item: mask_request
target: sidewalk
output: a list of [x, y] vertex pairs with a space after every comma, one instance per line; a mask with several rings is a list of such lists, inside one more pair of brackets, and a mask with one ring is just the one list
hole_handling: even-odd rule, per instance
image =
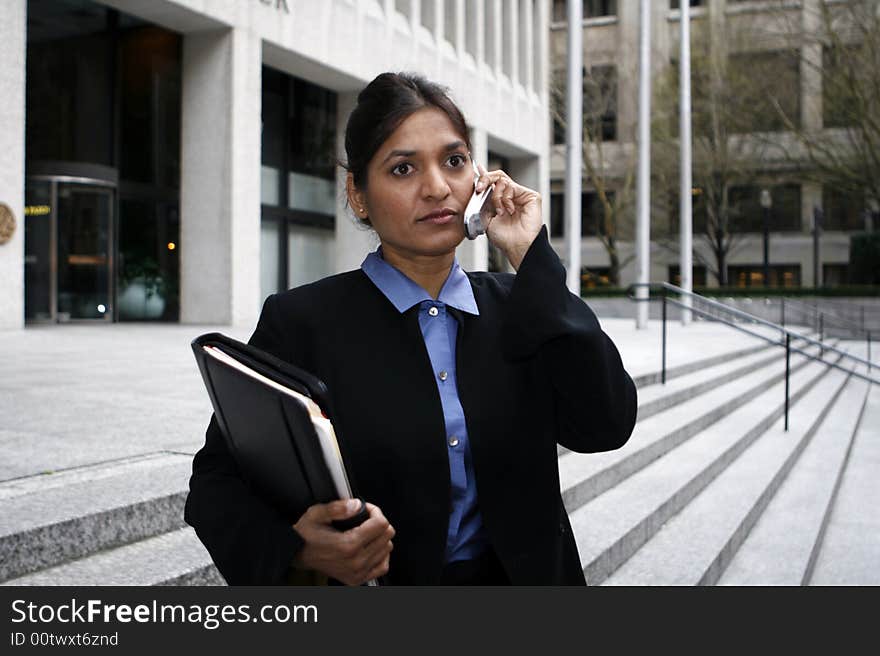
[[[194, 453], [201, 445], [212, 410], [190, 348], [190, 341], [199, 334], [216, 330], [245, 341], [252, 330], [194, 325], [136, 324], [121, 323], [103, 326], [67, 325], [32, 327], [2, 334], [0, 341], [0, 481], [86, 466], [92, 464], [162, 452]], [[761, 344], [760, 340], [723, 326], [700, 322], [685, 327], [669, 321], [667, 364], [670, 368], [715, 355]], [[661, 369], [661, 324], [653, 320], [645, 330], [636, 330], [633, 319], [600, 319], [603, 327], [617, 345], [627, 369], [634, 378]]]

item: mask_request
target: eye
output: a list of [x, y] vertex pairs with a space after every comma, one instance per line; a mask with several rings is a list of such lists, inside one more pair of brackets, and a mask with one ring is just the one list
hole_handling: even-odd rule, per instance
[[459, 154], [455, 154], [450, 156], [448, 160], [451, 165], [455, 168], [460, 168], [466, 164], [466, 156]]
[[402, 162], [395, 165], [391, 170], [392, 175], [399, 176], [403, 176], [410, 172], [406, 169], [410, 169], [413, 167], [408, 163]]

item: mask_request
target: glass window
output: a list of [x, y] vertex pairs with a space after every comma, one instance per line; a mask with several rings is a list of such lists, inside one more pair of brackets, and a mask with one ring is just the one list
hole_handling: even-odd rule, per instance
[[315, 228], [297, 226], [290, 228], [288, 236], [288, 255], [287, 259], [288, 273], [288, 286], [292, 287], [313, 282], [332, 274], [335, 267], [334, 236], [332, 232]]
[[137, 26], [124, 31], [120, 34], [120, 84], [121, 88], [119, 165], [121, 179], [168, 188], [179, 188], [180, 126], [182, 43], [180, 36], [157, 27], [149, 26]]
[[335, 181], [315, 176], [306, 175], [301, 173], [291, 172], [288, 176], [288, 208], [329, 215], [335, 215]]
[[115, 71], [114, 60], [116, 13], [93, 3], [72, 1], [63, 3], [29, 3], [27, 23], [26, 92], [27, 115], [26, 126], [27, 156], [29, 160], [59, 160], [114, 165], [114, 109], [113, 94]]
[[822, 286], [828, 287], [839, 286], [849, 284], [849, 277], [848, 264], [823, 264], [822, 277]]
[[[707, 233], [708, 218], [703, 189], [696, 187], [692, 189], [692, 233]], [[676, 189], [669, 193], [669, 229], [670, 235], [678, 235], [680, 231], [680, 198], [678, 190]]]
[[823, 76], [822, 80], [823, 125], [830, 128], [855, 126], [867, 118], [864, 99], [859, 95], [860, 88], [867, 89], [862, 78], [864, 65], [870, 61], [870, 54], [865, 57], [864, 46], [850, 45], [823, 49]]
[[[705, 287], [707, 279], [706, 274], [706, 267], [702, 265], [692, 265], [692, 287]], [[668, 276], [667, 280], [672, 284], [677, 286], [681, 286], [680, 265], [668, 265]]]
[[800, 66], [798, 51], [780, 51], [778, 52], [737, 53], [730, 56], [726, 73], [725, 92], [732, 96], [723, 101], [725, 106], [736, 109], [728, 117], [731, 132], [738, 133], [780, 131], [786, 129], [786, 119], [796, 126], [800, 126]]
[[[766, 210], [769, 223], [769, 230], [773, 232], [788, 231], [798, 232], [802, 231], [801, 214], [801, 200], [800, 185], [794, 184], [770, 185], [772, 203], [770, 208]], [[732, 232], [763, 232], [764, 210], [760, 203], [761, 186], [735, 186], [730, 188], [729, 199]]]
[[[581, 236], [586, 237], [599, 235], [604, 221], [604, 208], [598, 193], [590, 191], [582, 193], [581, 206]], [[565, 192], [553, 192], [551, 196], [551, 236], [556, 237], [562, 237], [565, 233]], [[608, 191], [607, 195], [609, 202], [613, 205], [615, 195], [613, 191]]]
[[[689, 7], [705, 6], [705, 0], [689, 0]], [[680, 9], [681, 5], [679, 0], [670, 0], [670, 9]]]
[[567, 78], [565, 69], [555, 69], [552, 74], [552, 85], [550, 91], [550, 107], [552, 119], [553, 131], [553, 144], [562, 144], [566, 143], [566, 129], [564, 121], [566, 106], [566, 98]]
[[583, 109], [592, 141], [596, 141], [599, 135], [603, 141], [614, 141], [617, 137], [616, 109], [617, 105], [617, 75], [615, 66], [593, 66], [584, 77], [584, 88]]
[[280, 291], [281, 253], [280, 221], [264, 218], [261, 222], [261, 253], [260, 257], [261, 269], [261, 292], [264, 299], [271, 294]]
[[616, 0], [584, 0], [583, 7], [583, 14], [584, 18], [589, 18], [607, 16], [617, 16], [617, 4]]
[[[764, 286], [763, 264], [751, 264], [749, 265], [732, 265], [728, 267], [728, 279], [731, 285], [738, 287], [757, 287]], [[775, 287], [797, 287], [801, 285], [801, 276], [800, 265], [794, 264], [790, 265], [772, 265], [768, 266], [769, 280], [768, 286]]]
[[[140, 321], [150, 319], [173, 321], [177, 319], [179, 311], [179, 240], [180, 228], [178, 205], [149, 198], [122, 197], [119, 201], [119, 216], [118, 299], [119, 319]], [[144, 286], [149, 297], [134, 300], [129, 289], [133, 286]]]
[[263, 68], [262, 88], [261, 170], [261, 204], [276, 206], [282, 204], [282, 193], [281, 189], [282, 171], [285, 167], [285, 135], [287, 123], [287, 97], [285, 75], [271, 69]]
[[[617, 12], [617, 5], [616, 0], [582, 0], [582, 15], [584, 19], [605, 16], [616, 16]], [[552, 20], [555, 22], [565, 22], [567, 19], [567, 0], [554, 0], [552, 10]]]
[[[615, 141], [617, 137], [617, 76], [616, 67], [611, 64], [583, 69], [583, 113], [585, 121], [585, 141]], [[550, 100], [553, 123], [553, 144], [565, 143], [565, 120], [567, 77], [565, 69], [556, 69], [553, 75], [554, 82]]]
[[264, 296], [280, 289], [307, 283], [333, 273], [335, 265], [333, 248], [336, 205], [336, 94], [309, 82], [268, 68], [263, 68], [263, 108], [261, 188], [262, 213], [261, 234], [261, 288]]
[[864, 194], [855, 194], [841, 191], [835, 188], [825, 185], [823, 189], [823, 205], [822, 228], [826, 230], [844, 230], [857, 231], [865, 229], [864, 209], [866, 205]]
[[581, 290], [609, 286], [611, 282], [610, 277], [610, 267], [583, 266], [581, 270]]

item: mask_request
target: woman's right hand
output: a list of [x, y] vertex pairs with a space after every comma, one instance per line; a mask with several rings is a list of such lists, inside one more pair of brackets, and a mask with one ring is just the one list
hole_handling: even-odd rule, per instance
[[315, 570], [346, 584], [355, 586], [388, 573], [390, 554], [393, 547], [392, 540], [396, 532], [376, 505], [365, 503], [370, 517], [357, 527], [341, 532], [331, 526], [331, 521], [345, 519], [356, 514], [360, 508], [360, 501], [356, 499], [334, 501], [326, 504], [316, 504], [310, 507], [293, 526], [305, 542], [293, 561], [296, 567]]

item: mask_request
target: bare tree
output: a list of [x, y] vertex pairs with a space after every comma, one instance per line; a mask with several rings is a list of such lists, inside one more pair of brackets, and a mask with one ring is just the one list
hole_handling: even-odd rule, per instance
[[806, 95], [813, 98], [817, 109], [813, 120], [802, 124], [792, 109], [779, 102], [776, 108], [782, 120], [795, 139], [782, 148], [788, 160], [803, 169], [803, 177], [828, 185], [840, 192], [865, 198], [866, 209], [880, 210], [880, 0], [850, 0], [839, 3], [816, 2], [806, 5], [804, 20], [787, 24], [788, 36], [799, 42], [802, 68], [807, 76]]
[[[584, 71], [583, 99], [583, 170], [589, 183], [595, 190], [601, 209], [596, 222], [596, 234], [609, 257], [609, 282], [616, 287], [620, 284], [620, 271], [634, 256], [621, 257], [620, 242], [632, 242], [634, 235], [634, 199], [635, 153], [631, 150], [615, 161], [608, 157], [607, 141], [617, 141], [617, 69], [609, 66], [597, 66]], [[565, 106], [566, 84], [564, 70], [557, 70], [550, 88], [550, 103], [552, 115], [558, 130], [564, 130], [566, 125]], [[622, 153], [623, 149], [617, 148], [617, 152]]]
[[[797, 77], [797, 57], [786, 52], [766, 56], [744, 52], [739, 47], [750, 38], [750, 30], [741, 28], [735, 34], [723, 23], [720, 30], [705, 30], [694, 36], [692, 48], [692, 90], [693, 160], [695, 259], [723, 286], [728, 284], [727, 267], [729, 258], [742, 244], [744, 234], [754, 227], [755, 218], [747, 213], [747, 204], [734, 193], [736, 189], [751, 186], [760, 179], [774, 141], [783, 125], [777, 114], [776, 106], [790, 103], [797, 98], [797, 85], [779, 77]], [[654, 119], [652, 126], [654, 146], [652, 171], [656, 193], [654, 203], [658, 209], [673, 210], [672, 215], [677, 217], [677, 197], [671, 190], [677, 189], [680, 164], [678, 134], [678, 64], [674, 61], [662, 75], [657, 86]], [[654, 235], [659, 246], [678, 252], [678, 236], [670, 231], [665, 235]]]

